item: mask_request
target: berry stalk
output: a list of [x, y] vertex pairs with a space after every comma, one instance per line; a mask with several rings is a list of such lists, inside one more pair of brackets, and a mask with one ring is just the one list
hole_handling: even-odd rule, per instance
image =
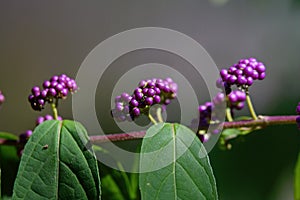
[[51, 107], [53, 112], [53, 118], [56, 120], [58, 120], [58, 113], [56, 103], [51, 103]]
[[229, 122], [232, 122], [233, 120], [231, 113], [231, 109], [232, 108], [228, 107], [226, 109], [226, 117]]
[[254, 120], [257, 120], [258, 118], [254, 109], [250, 96], [248, 90], [246, 93], [246, 101], [251, 115]]
[[153, 124], [157, 124], [157, 122], [151, 114], [149, 112], [148, 117]]
[[162, 109], [161, 108], [157, 108], [156, 113], [157, 117], [159, 122], [163, 123], [164, 121], [162, 115]]

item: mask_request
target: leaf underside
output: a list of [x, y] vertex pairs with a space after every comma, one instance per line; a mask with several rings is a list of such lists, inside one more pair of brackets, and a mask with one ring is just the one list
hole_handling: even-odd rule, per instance
[[100, 185], [100, 180], [98, 170], [97, 161], [88, 140], [88, 135], [82, 125], [76, 122], [67, 120], [62, 121], [52, 120], [43, 123], [36, 128], [26, 145], [24, 149], [14, 187], [13, 199], [100, 199], [101, 194]]
[[216, 185], [211, 166], [205, 150], [202, 144], [193, 132], [186, 127], [178, 124], [172, 124], [167, 123], [163, 124], [158, 124], [151, 127], [148, 130], [142, 144], [140, 166], [140, 171], [145, 173], [140, 174], [140, 185], [141, 195], [143, 200], [166, 199], [170, 200], [181, 199], [185, 200], [196, 199], [218, 199]]

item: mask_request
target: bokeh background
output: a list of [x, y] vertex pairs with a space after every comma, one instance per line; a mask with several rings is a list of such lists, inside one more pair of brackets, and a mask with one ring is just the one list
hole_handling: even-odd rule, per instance
[[[253, 100], [257, 111], [261, 114], [295, 114], [295, 108], [300, 98], [298, 86], [300, 74], [300, 2], [295, 0], [238, 0], [206, 0], [198, 1], [194, 0], [140, 1], [80, 1], [76, 0], [56, 1], [29, 1], [0, 1], [0, 90], [6, 95], [6, 103], [1, 107], [0, 120], [0, 126], [1, 130], [19, 134], [34, 127], [36, 117], [42, 113], [33, 112], [27, 100], [32, 85], [39, 85], [54, 74], [66, 73], [70, 76], [75, 77], [80, 65], [91, 50], [102, 41], [113, 35], [126, 30], [139, 27], [162, 27], [177, 30], [191, 37], [200, 43], [207, 51], [220, 69], [229, 66], [241, 58], [252, 56], [257, 57], [267, 65], [267, 77], [263, 82], [255, 83], [251, 90]], [[293, 171], [300, 145], [299, 132], [295, 126], [275, 126], [253, 133], [240, 140], [233, 141], [233, 149], [229, 151], [221, 151], [216, 146], [210, 154], [211, 160], [217, 181], [220, 198], [225, 200], [268, 199], [293, 199]], [[155, 62], [171, 65], [184, 65], [180, 59], [162, 52], [144, 51], [123, 56], [113, 64], [116, 70], [144, 63]], [[72, 118], [72, 103], [70, 98], [61, 105], [60, 114], [65, 118]], [[199, 84], [198, 89], [205, 91], [202, 96], [203, 102], [209, 100], [205, 84]], [[101, 98], [97, 97], [97, 110], [100, 114], [102, 109], [107, 109], [108, 105], [101, 103]], [[112, 91], [108, 90], [102, 94], [111, 95]], [[42, 114], [46, 114], [50, 109], [45, 109]], [[101, 123], [107, 123], [105, 117]], [[107, 88], [104, 84], [99, 88]], [[247, 114], [247, 110], [239, 114]]]

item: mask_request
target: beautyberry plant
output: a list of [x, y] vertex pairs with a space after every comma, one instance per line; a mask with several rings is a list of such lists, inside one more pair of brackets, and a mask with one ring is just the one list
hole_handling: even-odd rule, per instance
[[[28, 99], [33, 110], [42, 111], [47, 103], [51, 105], [53, 115], [48, 114], [41, 116], [36, 119], [34, 130], [28, 130], [18, 136], [12, 134], [0, 132], [0, 165], [6, 161], [8, 151], [1, 151], [4, 146], [17, 153], [8, 155], [18, 156], [19, 167], [12, 191], [14, 199], [101, 199], [101, 194], [103, 199], [144, 199], [218, 199], [216, 182], [210, 162], [205, 147], [211, 140], [213, 136], [218, 136], [218, 142], [223, 149], [230, 149], [232, 140], [271, 125], [282, 124], [290, 124], [297, 125], [300, 130], [300, 102], [296, 108], [297, 115], [283, 116], [273, 116], [257, 115], [251, 102], [249, 88], [258, 80], [263, 80], [266, 76], [266, 66], [254, 57], [239, 60], [236, 64], [220, 71], [220, 77], [216, 81], [216, 86], [221, 90], [212, 100], [198, 106], [198, 118], [193, 120], [189, 128], [177, 123], [167, 123], [162, 117], [162, 112], [166, 111], [166, 107], [178, 96], [178, 84], [171, 78], [150, 78], [141, 80], [131, 93], [123, 93], [114, 99], [115, 106], [111, 111], [112, 117], [119, 122], [128, 121], [132, 123], [143, 114], [154, 124], [147, 130], [135, 132], [88, 136], [87, 132], [81, 123], [71, 120], [67, 120], [58, 115], [58, 107], [59, 101], [79, 90], [75, 80], [64, 74], [52, 76], [49, 80], [44, 81], [42, 87], [34, 86]], [[124, 172], [121, 162], [117, 161], [120, 172], [110, 169], [111, 174], [101, 172], [105, 167], [96, 160], [95, 150], [99, 151], [101, 156], [115, 156], [101, 144], [111, 141], [115, 142], [135, 139], [142, 139], [142, 144], [140, 149], [139, 166], [140, 174], [131, 174]], [[300, 156], [295, 172], [295, 199], [300, 199]], [[236, 116], [237, 112], [248, 107], [251, 116]], [[5, 99], [0, 90], [0, 107]], [[156, 116], [152, 116], [151, 108], [156, 109]]]
[[44, 107], [46, 103], [50, 103], [53, 107], [57, 106], [58, 102], [59, 99], [63, 99], [66, 98], [69, 92], [76, 92], [78, 88], [76, 82], [65, 74], [64, 74], [57, 76], [58, 75], [53, 76], [48, 80], [44, 81], [43, 86], [42, 88], [41, 88], [37, 86], [33, 87], [31, 91], [33, 93], [29, 95], [28, 99], [31, 104], [31, 106], [34, 110], [41, 111]]

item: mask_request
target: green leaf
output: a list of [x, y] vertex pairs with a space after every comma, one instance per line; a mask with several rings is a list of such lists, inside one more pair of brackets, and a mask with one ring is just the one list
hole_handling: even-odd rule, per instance
[[15, 135], [11, 133], [5, 132], [0, 132], [0, 138], [2, 139], [17, 140], [18, 140], [18, 136]]
[[218, 199], [215, 179], [214, 178], [212, 169], [206, 152], [202, 144], [193, 131], [182, 125], [166, 123], [164, 124], [160, 123], [149, 128], [143, 141], [141, 150], [140, 169], [141, 173], [139, 182], [141, 194], [143, 200], [166, 199], [170, 200], [174, 199]]
[[103, 196], [106, 196], [110, 198], [110, 200], [125, 200], [120, 189], [114, 180], [111, 175], [107, 175], [103, 178], [102, 179], [102, 184]]
[[295, 175], [294, 190], [294, 199], [296, 200], [300, 200], [300, 154], [299, 152], [298, 159], [295, 170]]
[[[2, 171], [2, 177], [1, 179], [6, 181], [3, 181], [1, 187], [2, 191], [2, 195], [12, 195], [13, 186], [16, 175], [19, 162], [19, 158], [17, 154], [17, 150], [16, 146], [5, 145], [1, 144], [3, 145], [0, 145], [0, 167]], [[0, 140], [2, 139], [7, 140], [11, 140], [15, 141], [18, 140], [18, 136], [15, 135], [11, 133], [4, 132], [0, 132]]]
[[13, 199], [96, 199], [100, 199], [101, 190], [100, 189], [100, 180], [98, 170], [97, 161], [88, 138], [86, 131], [81, 124], [73, 121], [63, 120], [65, 121], [51, 120], [43, 123], [36, 128], [25, 146], [14, 187]]

